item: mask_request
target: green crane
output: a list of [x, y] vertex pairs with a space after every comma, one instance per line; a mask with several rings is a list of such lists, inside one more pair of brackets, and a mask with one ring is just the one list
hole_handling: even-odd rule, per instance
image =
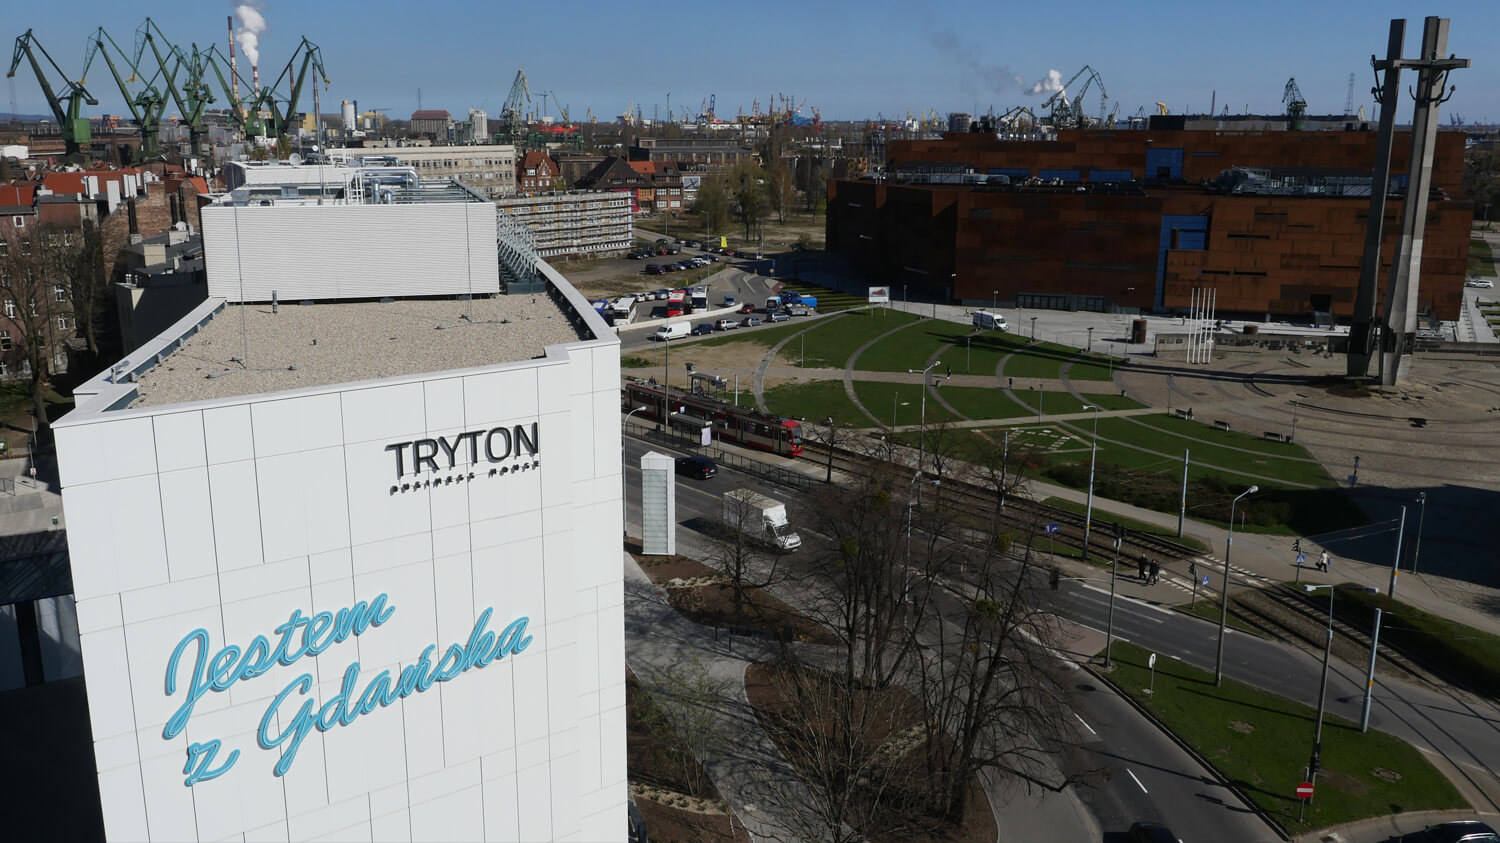
[[[304, 36], [286, 66], [273, 83], [259, 92], [258, 102], [269, 114], [271, 123], [267, 128], [267, 134], [273, 137], [285, 137], [289, 132], [291, 122], [295, 119], [297, 106], [307, 79], [309, 68], [316, 70], [315, 86], [320, 78], [325, 87], [330, 84], [323, 65], [320, 48]], [[284, 83], [289, 86], [288, 93], [284, 99], [278, 98], [276, 93]], [[300, 54], [300, 67], [294, 72]]]
[[[190, 132], [191, 144], [194, 154], [208, 155], [206, 143], [207, 130], [203, 118], [206, 106], [216, 101], [207, 82], [206, 73], [210, 61], [206, 54], [200, 52], [194, 43], [190, 55], [171, 43], [149, 16], [137, 31], [135, 63], [140, 64], [145, 48], [149, 46], [160, 70], [164, 74], [168, 91]], [[177, 71], [185, 71], [185, 77], [180, 85], [173, 83]], [[166, 48], [165, 56], [157, 42]], [[168, 61], [175, 62], [168, 70]]]
[[[95, 57], [102, 54], [118, 86], [141, 136], [141, 158], [150, 159], [160, 155], [160, 120], [168, 102], [156, 86], [156, 80], [162, 76], [164, 68], [148, 81], [129, 57], [101, 27], [90, 37], [85, 62], [85, 75]], [[131, 70], [129, 79], [122, 78], [110, 53], [110, 47]], [[129, 87], [132, 81], [143, 85], [138, 92], [133, 92]], [[170, 85], [175, 66], [166, 76]]]
[[[259, 113], [258, 102], [254, 97], [253, 88], [243, 77], [233, 71], [234, 66], [218, 49], [217, 45], [214, 45], [200, 55], [204, 57], [206, 66], [212, 70], [219, 84], [219, 89], [231, 106], [228, 110], [231, 124], [247, 138], [267, 136], [266, 127]], [[223, 68], [230, 68], [239, 85], [252, 94], [249, 103], [237, 99], [235, 93], [223, 72]]]
[[[6, 77], [14, 77], [23, 57], [28, 60], [57, 123], [65, 142], [67, 156], [76, 156], [91, 139], [90, 121], [80, 114], [83, 105], [97, 105], [98, 101], [84, 88], [82, 80], [72, 83], [34, 36], [29, 28], [26, 33], [17, 38], [13, 60]], [[40, 53], [66, 84], [60, 98], [55, 92], [35, 54]]]

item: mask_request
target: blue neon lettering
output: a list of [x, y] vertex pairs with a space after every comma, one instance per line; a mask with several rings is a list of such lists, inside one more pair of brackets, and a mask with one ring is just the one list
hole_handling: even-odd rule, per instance
[[[300, 745], [314, 729], [324, 732], [335, 727], [352, 725], [359, 717], [430, 688], [435, 683], [449, 681], [473, 668], [482, 668], [508, 654], [520, 654], [533, 639], [525, 634], [529, 618], [516, 618], [498, 635], [488, 628], [494, 610], [488, 607], [478, 617], [465, 644], [453, 643], [434, 661], [439, 645], [428, 645], [415, 662], [405, 665], [395, 678], [390, 670], [381, 671], [358, 693], [361, 668], [356, 660], [346, 668], [339, 691], [318, 707], [311, 694], [315, 683], [310, 672], [293, 679], [273, 698], [257, 729], [257, 745], [266, 750], [283, 748], [273, 772], [280, 777], [290, 769]], [[274, 630], [279, 639], [274, 646], [268, 637], [257, 634], [245, 648], [229, 644], [212, 653], [210, 633], [200, 628], [188, 634], [175, 648], [166, 667], [165, 688], [168, 697], [178, 693], [180, 665], [191, 644], [197, 644], [190, 680], [186, 681], [184, 700], [163, 729], [163, 737], [170, 740], [183, 732], [197, 702], [209, 692], [226, 691], [238, 681], [262, 675], [278, 663], [289, 666], [306, 655], [316, 656], [337, 644], [387, 622], [395, 610], [384, 593], [369, 602], [361, 601], [332, 613], [324, 611], [307, 616], [299, 608]], [[186, 786], [220, 777], [239, 759], [239, 750], [231, 751], [220, 766], [213, 766], [223, 744], [217, 739], [190, 744], [184, 770]], [[279, 719], [280, 708], [294, 694], [303, 699], [289, 722]]]

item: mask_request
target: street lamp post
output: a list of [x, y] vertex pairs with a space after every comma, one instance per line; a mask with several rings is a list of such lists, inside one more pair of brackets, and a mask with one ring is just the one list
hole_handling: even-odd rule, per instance
[[[922, 375], [920, 410], [919, 455], [919, 464], [918, 468], [920, 472], [924, 464], [925, 444], [925, 405], [927, 381], [929, 372], [934, 368], [941, 365], [941, 361], [935, 361], [920, 371]], [[918, 373], [916, 369], [909, 369], [907, 373]]]
[[[909, 599], [910, 554], [912, 535], [912, 511], [915, 504], [915, 487], [922, 474], [920, 468], [909, 485], [907, 508], [907, 519], [905, 561], [903, 568], [903, 580], [906, 586], [903, 590], [903, 603]], [[926, 482], [926, 485], [940, 486], [940, 479]]]
[[994, 290], [996, 291], [992, 291], [992, 312], [998, 311], [998, 290]]
[[1222, 684], [1224, 646], [1229, 600], [1228, 592], [1229, 588], [1230, 558], [1232, 549], [1234, 514], [1237, 503], [1243, 498], [1258, 491], [1258, 486], [1253, 485], [1232, 500], [1228, 534], [1226, 545], [1223, 575], [1224, 579], [1221, 594], [1221, 619], [1218, 637], [1215, 676], [1215, 686]]
[[[627, 476], [628, 472], [628, 467], [624, 445], [622, 445], [622, 534], [628, 538], [627, 514], [628, 490]], [[649, 409], [645, 404], [630, 410], [622, 421], [622, 432], [632, 414]]]
[[1091, 354], [1092, 350], [1092, 335], [1094, 330], [1094, 326], [1087, 327], [1088, 339], [1087, 353]]
[[1034, 316], [1030, 318], [1031, 320], [1031, 341], [1035, 342], [1036, 338], [1036, 323], [1037, 317]]
[[1420, 542], [1422, 534], [1422, 529], [1425, 519], [1425, 504], [1427, 496], [1425, 492], [1419, 492], [1418, 498], [1418, 502], [1420, 506], [1419, 513], [1419, 524], [1414, 546], [1414, 551], [1412, 565], [1412, 572], [1414, 575], [1417, 571], [1420, 549]]
[[1083, 410], [1092, 410], [1095, 414], [1093, 430], [1093, 438], [1091, 447], [1090, 470], [1086, 508], [1085, 523], [1082, 558], [1087, 561], [1089, 553], [1089, 542], [1091, 531], [1091, 516], [1093, 496], [1097, 450], [1097, 424], [1099, 417], [1100, 407], [1093, 405], [1083, 405]]
[[[1328, 621], [1320, 687], [1317, 716], [1313, 749], [1309, 765], [1310, 777], [1309, 781], [1314, 784], [1321, 765], [1321, 735], [1325, 708], [1328, 672], [1333, 634], [1333, 607], [1335, 590], [1346, 587], [1333, 584], [1305, 584], [1304, 590], [1310, 593], [1319, 589], [1328, 589], [1330, 594]], [[1357, 590], [1375, 593], [1378, 589], [1366, 586], [1356, 586]]]
[[831, 474], [833, 457], [834, 437], [834, 419], [830, 416], [825, 419], [825, 424], [827, 427], [827, 447], [828, 453], [826, 482], [831, 484]]

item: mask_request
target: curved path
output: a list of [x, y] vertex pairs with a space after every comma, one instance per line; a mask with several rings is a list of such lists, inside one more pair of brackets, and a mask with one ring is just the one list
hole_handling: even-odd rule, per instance
[[752, 389], [757, 408], [761, 413], [772, 414], [765, 401], [764, 378], [766, 372], [780, 352], [782, 348], [795, 338], [801, 336], [821, 323], [820, 319], [802, 330], [791, 334], [770, 348], [763, 357], [752, 378]]
[[853, 386], [853, 374], [856, 370], [854, 365], [858, 358], [869, 348], [878, 342], [893, 334], [917, 324], [921, 321], [913, 323], [907, 323], [877, 335], [867, 342], [861, 345], [850, 354], [845, 366], [843, 374], [843, 385], [847, 396], [856, 407], [878, 425], [880, 425], [879, 417], [868, 409], [859, 398]]

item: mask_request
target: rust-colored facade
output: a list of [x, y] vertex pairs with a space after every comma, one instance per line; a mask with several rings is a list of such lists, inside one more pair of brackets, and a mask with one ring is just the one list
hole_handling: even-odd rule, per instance
[[[1352, 311], [1369, 205], [1368, 196], [1246, 195], [1210, 191], [1204, 185], [1232, 166], [1367, 176], [1373, 164], [1375, 136], [1369, 132], [1137, 132], [1064, 131], [1056, 142], [1004, 142], [984, 134], [949, 134], [941, 141], [897, 142], [890, 149], [890, 171], [946, 170], [1048, 180], [1048, 184], [993, 186], [830, 180], [827, 223], [828, 243], [858, 268], [894, 285], [908, 284], [914, 293], [977, 304], [993, 301], [1058, 309], [1172, 311], [1186, 308], [1193, 288], [1216, 288], [1220, 312], [1300, 316], [1316, 311], [1347, 317]], [[1460, 311], [1473, 205], [1458, 197], [1463, 153], [1462, 133], [1440, 133], [1422, 262], [1420, 306], [1440, 319], [1456, 319]], [[1395, 197], [1387, 203], [1380, 287], [1384, 292], [1403, 202]], [[1398, 182], [1406, 169], [1408, 136], [1398, 133], [1392, 171]]]

